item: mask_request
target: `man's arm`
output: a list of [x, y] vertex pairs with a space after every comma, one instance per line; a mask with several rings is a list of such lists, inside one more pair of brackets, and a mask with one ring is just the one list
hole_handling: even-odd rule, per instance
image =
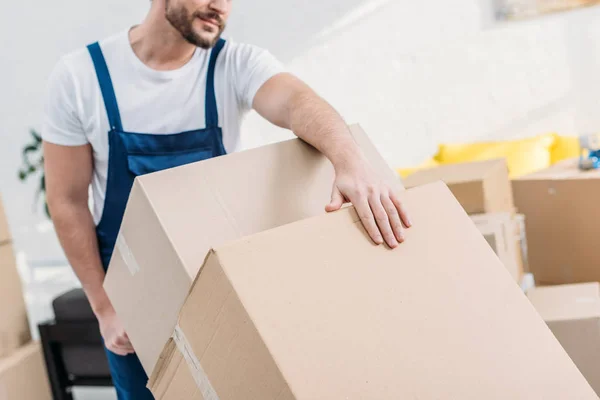
[[93, 164], [91, 145], [73, 146], [61, 146], [44, 141], [44, 157], [48, 206], [60, 243], [84, 290], [94, 312], [98, 318], [107, 347], [116, 353], [123, 355], [134, 352], [118, 320], [114, 310], [103, 287], [105, 274], [100, 259], [93, 219], [88, 204], [88, 190], [92, 178]]
[[257, 92], [253, 102], [254, 109], [261, 115], [275, 125], [288, 129], [323, 153], [333, 164], [336, 174], [336, 180], [333, 187], [331, 203], [326, 207], [326, 211], [334, 211], [339, 209], [345, 201], [350, 201], [355, 207], [359, 216], [371, 238], [378, 244], [385, 242], [391, 247], [395, 247], [404, 240], [403, 233], [403, 222], [406, 227], [410, 226], [406, 211], [394, 192], [380, 180], [353, 139], [347, 125], [340, 115], [323, 99], [304, 83], [289, 73], [280, 73], [269, 79]]

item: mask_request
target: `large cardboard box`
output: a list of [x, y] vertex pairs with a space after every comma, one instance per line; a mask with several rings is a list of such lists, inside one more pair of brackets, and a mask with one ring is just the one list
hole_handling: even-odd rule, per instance
[[[172, 333], [178, 314], [192, 283], [210, 248], [230, 240], [324, 213], [330, 199], [334, 178], [334, 171], [330, 162], [315, 149], [298, 138], [259, 148], [232, 154], [140, 177], [134, 183], [104, 286], [146, 372], [151, 373], [165, 343]], [[400, 178], [383, 160], [360, 127], [355, 125], [350, 128], [354, 137], [374, 167], [394, 190], [402, 190]]]
[[0, 400], [52, 400], [48, 378], [40, 344], [36, 342], [31, 342], [6, 358], [0, 359]]
[[600, 284], [596, 282], [545, 287], [538, 287], [530, 290], [527, 294], [530, 300], [579, 369], [599, 395], [600, 393]]
[[400, 193], [413, 218], [414, 226], [406, 232], [406, 241], [396, 250], [371, 244], [353, 208], [300, 221], [224, 244], [210, 252], [179, 315], [179, 321], [148, 384], [157, 399], [286, 400], [374, 399], [599, 399], [513, 279], [444, 183], [439, 182]]
[[487, 214], [472, 215], [471, 218], [474, 222], [484, 237], [503, 263], [513, 278], [517, 283], [521, 283], [524, 273], [521, 246], [521, 242], [522, 238], [519, 221], [516, 216], [511, 213], [491, 213]]
[[13, 246], [10, 242], [9, 244], [0, 245], [0, 357], [4, 357], [13, 352], [31, 339], [27, 310], [23, 292], [21, 279], [17, 269]]
[[577, 158], [558, 163], [547, 169], [520, 178], [513, 181], [515, 203], [519, 213], [524, 214], [527, 234], [529, 267], [539, 285], [545, 285], [600, 281], [600, 259], [598, 255], [598, 238], [600, 238], [600, 224], [598, 224], [600, 191], [600, 171], [580, 171], [577, 166]]
[[6, 214], [2, 203], [2, 199], [0, 196], [0, 245], [4, 244], [10, 241], [11, 239], [11, 235]]
[[474, 162], [453, 164], [421, 170], [409, 176], [403, 180], [405, 187], [410, 188], [440, 180], [447, 184], [450, 189], [467, 213], [474, 214], [501, 212], [514, 212], [514, 205], [508, 168], [505, 158]]

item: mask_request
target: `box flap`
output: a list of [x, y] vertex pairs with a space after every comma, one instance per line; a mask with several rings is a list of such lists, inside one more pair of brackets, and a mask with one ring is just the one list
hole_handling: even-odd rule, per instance
[[489, 174], [499, 168], [506, 168], [506, 163], [504, 159], [493, 159], [483, 161], [471, 162], [443, 165], [418, 171], [404, 179], [403, 182], [406, 187], [410, 188], [433, 182], [440, 180], [449, 185], [454, 184], [471, 182], [484, 180]]
[[596, 282], [590, 283], [563, 285], [532, 288], [527, 294], [530, 300], [544, 320], [548, 321], [567, 320], [590, 318], [600, 318], [600, 284]]
[[[288, 384], [294, 399], [403, 399], [407, 398], [506, 399], [555, 398], [598, 399], [593, 391], [445, 185], [437, 183], [402, 192], [401, 199], [411, 211], [414, 226], [407, 230], [405, 243], [393, 250], [372, 244], [352, 207], [329, 215], [307, 219], [253, 235], [217, 248], [209, 264], [203, 268], [181, 313], [179, 322], [204, 374], [204, 378], [222, 399], [259, 399], [267, 388], [276, 393], [286, 392]], [[273, 362], [268, 361], [253, 332], [257, 332]], [[271, 369], [274, 364], [282, 374], [285, 385]], [[256, 373], [257, 379], [246, 379], [249, 373]]]
[[[329, 202], [334, 178], [334, 172], [331, 163], [313, 147], [297, 138], [285, 141], [152, 174], [137, 178], [151, 203], [163, 227], [192, 279], [210, 247], [229, 240], [258, 232], [308, 217], [325, 213], [325, 206]], [[360, 126], [352, 125], [351, 133], [374, 167], [390, 187], [397, 191], [404, 189], [400, 178], [385, 162], [376, 150]]]

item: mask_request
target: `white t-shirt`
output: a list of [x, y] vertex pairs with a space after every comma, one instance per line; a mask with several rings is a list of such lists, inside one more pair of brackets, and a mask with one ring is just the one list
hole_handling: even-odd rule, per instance
[[[163, 71], [154, 70], [144, 64], [135, 54], [129, 42], [128, 31], [124, 31], [99, 42], [108, 66], [117, 100], [124, 131], [153, 134], [170, 134], [205, 128], [205, 90], [210, 51], [198, 48], [190, 61], [177, 70]], [[94, 221], [98, 223], [103, 210], [108, 168], [108, 135], [109, 127], [105, 106], [94, 67], [87, 47], [61, 57], [52, 73], [48, 83], [42, 134], [43, 139], [54, 144], [73, 146], [91, 144], [93, 149], [94, 169], [92, 184]], [[284, 70], [282, 64], [267, 51], [250, 45], [236, 43], [228, 39], [217, 60], [215, 71], [215, 89], [219, 119], [219, 125], [222, 129], [225, 149], [228, 153], [236, 151], [239, 145], [241, 123], [244, 116], [252, 107], [253, 98], [258, 90], [268, 79]]]

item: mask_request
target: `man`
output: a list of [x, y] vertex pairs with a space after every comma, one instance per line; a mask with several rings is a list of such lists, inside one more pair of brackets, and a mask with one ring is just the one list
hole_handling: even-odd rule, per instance
[[[60, 242], [83, 287], [98, 320], [119, 399], [152, 399], [146, 387], [147, 378], [102, 286], [133, 180], [135, 176], [222, 155], [235, 150], [238, 143], [242, 116], [252, 108], [269, 121], [281, 127], [286, 128], [321, 151], [333, 164], [336, 174], [330, 203], [325, 207], [328, 212], [338, 210], [346, 200], [354, 204], [368, 233], [376, 243], [396, 247], [403, 239], [403, 226], [411, 226], [397, 197], [382, 183], [354, 142], [345, 123], [335, 110], [297, 78], [283, 71], [282, 67], [268, 52], [252, 46], [225, 41], [221, 38], [231, 7], [231, 0], [154, 0], [146, 19], [137, 26], [63, 57], [54, 70], [49, 81], [45, 121], [43, 131], [48, 203]], [[94, 207], [90, 212], [88, 204], [88, 187], [92, 184]]]

